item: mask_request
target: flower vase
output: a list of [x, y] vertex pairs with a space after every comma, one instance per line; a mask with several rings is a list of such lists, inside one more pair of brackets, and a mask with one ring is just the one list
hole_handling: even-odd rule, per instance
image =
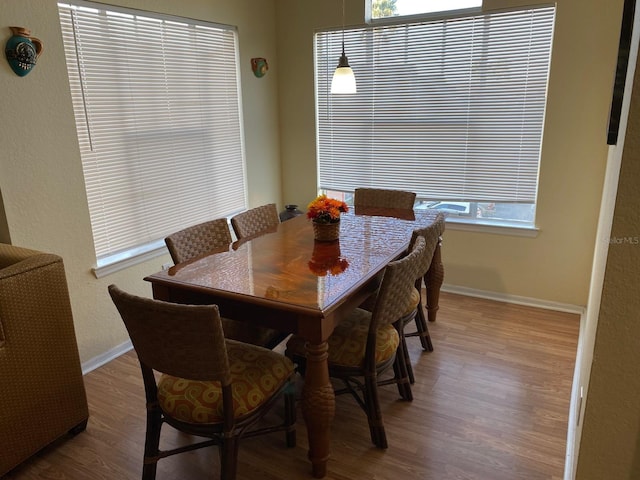
[[314, 237], [316, 241], [325, 242], [329, 242], [334, 241], [339, 239], [340, 227], [340, 221], [329, 223], [320, 223], [313, 221], [312, 224], [313, 225]]

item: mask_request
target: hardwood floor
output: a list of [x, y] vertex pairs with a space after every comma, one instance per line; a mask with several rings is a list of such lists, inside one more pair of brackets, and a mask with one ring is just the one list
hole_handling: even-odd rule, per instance
[[[338, 396], [332, 432], [332, 450], [327, 480], [377, 479], [419, 479], [512, 480], [563, 479], [570, 394], [579, 328], [579, 316], [444, 293], [437, 322], [429, 325], [435, 348], [435, 352], [423, 353], [416, 338], [407, 339], [416, 377], [413, 402], [400, 401], [395, 386], [382, 387], [381, 400], [389, 445], [385, 452], [372, 447], [365, 415], [350, 396]], [[145, 423], [143, 388], [135, 353], [130, 352], [85, 376], [90, 412], [88, 429], [77, 436], [65, 438], [40, 453], [7, 475], [6, 479], [105, 480], [140, 479]], [[240, 446], [238, 480], [275, 479], [291, 480], [311, 479], [304, 422], [299, 415], [297, 448], [286, 449], [283, 433], [243, 440]], [[159, 462], [157, 480], [218, 479], [217, 449], [207, 449], [170, 457]], [[187, 437], [165, 427], [162, 440], [172, 444], [184, 441]]]

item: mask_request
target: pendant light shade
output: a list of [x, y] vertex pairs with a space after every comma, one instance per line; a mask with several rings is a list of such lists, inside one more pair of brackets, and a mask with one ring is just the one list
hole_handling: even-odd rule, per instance
[[348, 60], [343, 50], [342, 56], [340, 58], [339, 63], [334, 73], [331, 86], [331, 94], [350, 94], [357, 93], [356, 79], [352, 68], [348, 65]]
[[344, 0], [342, 1], [342, 18], [343, 22], [342, 31], [342, 53], [337, 67], [334, 73], [331, 86], [331, 94], [352, 94], [357, 93], [356, 79], [353, 71], [348, 62], [348, 58], [345, 54], [344, 41], [344, 19], [345, 15], [344, 4]]

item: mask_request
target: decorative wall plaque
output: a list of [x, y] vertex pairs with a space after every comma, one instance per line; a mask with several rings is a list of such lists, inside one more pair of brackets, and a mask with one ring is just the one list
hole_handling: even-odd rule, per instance
[[37, 59], [43, 51], [43, 45], [40, 39], [30, 36], [30, 30], [23, 27], [9, 27], [14, 35], [6, 42], [5, 53], [8, 62], [13, 71], [19, 76], [24, 77], [32, 70], [36, 63]]

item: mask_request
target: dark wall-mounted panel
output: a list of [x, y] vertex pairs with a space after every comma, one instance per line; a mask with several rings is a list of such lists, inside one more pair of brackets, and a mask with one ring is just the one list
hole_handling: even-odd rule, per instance
[[629, 59], [633, 26], [635, 7], [635, 0], [625, 0], [622, 21], [617, 64], [609, 121], [607, 141], [608, 145], [616, 145], [619, 131], [622, 104]]

